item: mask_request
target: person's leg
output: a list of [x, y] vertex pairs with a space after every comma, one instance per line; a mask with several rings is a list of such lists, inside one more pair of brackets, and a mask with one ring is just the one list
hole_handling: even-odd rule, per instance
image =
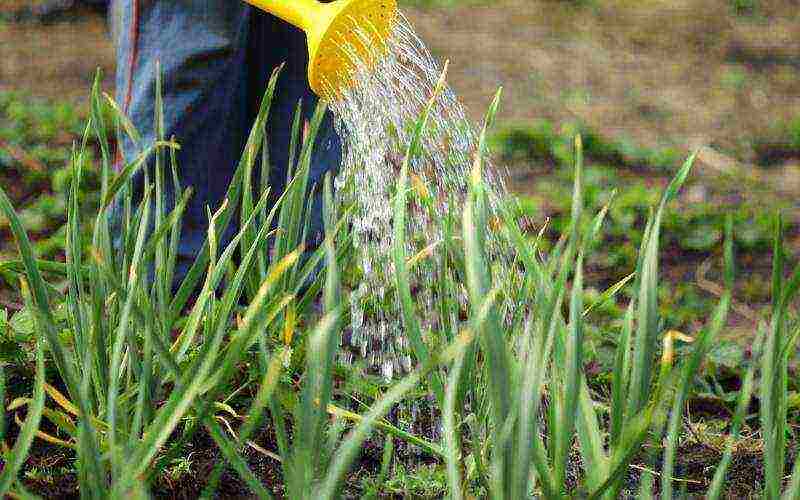
[[[207, 227], [206, 206], [214, 210], [223, 200], [273, 69], [285, 62], [273, 103], [268, 129], [271, 164], [270, 181], [273, 196], [277, 197], [285, 185], [292, 118], [297, 101], [303, 98], [305, 119], [310, 119], [318, 100], [307, 83], [307, 49], [305, 35], [299, 30], [268, 14], [231, 0], [115, 0], [112, 23], [117, 43], [117, 98], [142, 135], [141, 149], [154, 141], [155, 65], [160, 60], [162, 69], [166, 138], [174, 134], [181, 146], [178, 156], [180, 178], [183, 186], [191, 186], [195, 193], [184, 217], [179, 253], [178, 278], [186, 271], [204, 242]], [[329, 113], [320, 131], [312, 161], [310, 187], [320, 184], [313, 201], [310, 246], [318, 245], [322, 234], [321, 182], [326, 172], [338, 168], [342, 150]], [[123, 142], [126, 160], [131, 161], [138, 152], [129, 139]], [[141, 185], [141, 174], [135, 184]]]
[[[153, 143], [155, 138], [154, 117], [156, 65], [160, 62], [163, 86], [165, 138], [175, 136], [181, 147], [177, 155], [180, 181], [184, 187], [191, 186], [194, 191], [183, 221], [179, 250], [178, 279], [188, 269], [204, 243], [208, 224], [206, 206], [213, 211], [221, 205], [243, 149], [249, 129], [249, 120], [246, 58], [251, 9], [242, 2], [230, 0], [116, 0], [114, 30], [117, 45], [117, 100], [141, 134], [142, 141], [138, 148], [127, 139], [122, 144], [126, 161], [131, 161], [141, 149]], [[133, 184], [141, 191], [142, 175]]]
[[[267, 129], [271, 163], [270, 176], [271, 194], [276, 198], [284, 189], [287, 175], [292, 123], [298, 101], [302, 100], [304, 119], [310, 121], [318, 102], [317, 97], [309, 87], [307, 76], [308, 52], [305, 34], [300, 30], [273, 16], [254, 9], [248, 57], [249, 67], [255, 69], [250, 76], [251, 110], [256, 110], [274, 68], [281, 64], [286, 63], [276, 87]], [[328, 111], [318, 135], [310, 169], [309, 189], [314, 189], [308, 247], [312, 249], [321, 243], [323, 231], [322, 206], [322, 183], [327, 171], [336, 172], [341, 160], [341, 143], [334, 129], [332, 117]]]

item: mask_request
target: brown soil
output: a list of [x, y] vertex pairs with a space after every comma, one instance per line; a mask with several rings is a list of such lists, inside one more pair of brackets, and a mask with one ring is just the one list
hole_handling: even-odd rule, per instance
[[[210, 436], [200, 430], [185, 448], [181, 456], [186, 464], [182, 467], [175, 463], [162, 470], [151, 486], [154, 498], [190, 499], [198, 497], [221, 457]], [[47, 498], [78, 498], [78, 482], [74, 470], [74, 455], [69, 450], [36, 440], [26, 463], [23, 484], [32, 491]], [[688, 435], [683, 438], [676, 461], [674, 475], [674, 487], [679, 491], [685, 487], [690, 498], [699, 497], [706, 491], [722, 455], [719, 449]], [[727, 474], [725, 498], [758, 498], [763, 481], [763, 459], [759, 441], [747, 435], [737, 445]], [[379, 432], [363, 445], [361, 455], [344, 485], [343, 498], [360, 498], [362, 494], [362, 479], [376, 475], [380, 467], [383, 443]], [[279, 462], [250, 448], [244, 448], [243, 455], [252, 471], [277, 498], [286, 498], [282, 483], [282, 470]], [[646, 471], [658, 471], [662, 451], [649, 449], [655, 458], [647, 458], [644, 453], [634, 459], [625, 476], [622, 498], [636, 498], [642, 474]], [[227, 468], [223, 474], [217, 492], [217, 498], [254, 498], [245, 484], [232, 469]], [[407, 466], [437, 463], [433, 458], [412, 450], [404, 442], [396, 441], [395, 460]], [[576, 447], [571, 451], [567, 474], [567, 488], [575, 488], [584, 474], [579, 451]], [[252, 440], [266, 450], [277, 451], [276, 436], [269, 426]], [[423, 420], [410, 431], [430, 439], [430, 426]], [[723, 418], [727, 415], [718, 407], [706, 415], [710, 418]], [[785, 469], [791, 470], [796, 451], [790, 450]], [[32, 377], [17, 378], [17, 388], [28, 385]], [[51, 425], [46, 420], [43, 425], [43, 431], [54, 433]], [[660, 476], [655, 475], [655, 494], [660, 490]], [[8, 439], [15, 439], [17, 429], [13, 425]], [[383, 494], [382, 498], [402, 498]]]
[[[730, 11], [730, 0], [694, 0], [631, 2], [595, 2], [589, 7], [572, 7], [570, 2], [551, 0], [502, 0], [489, 6], [403, 9], [438, 59], [451, 61], [449, 79], [475, 120], [479, 120], [495, 90], [502, 85], [505, 93], [499, 116], [502, 124], [544, 118], [560, 123], [578, 119], [610, 139], [626, 139], [643, 146], [667, 146], [687, 151], [700, 147], [699, 166], [693, 175], [713, 184], [720, 177], [757, 179], [739, 190], [746, 197], [780, 196], [792, 200], [800, 190], [800, 159], [797, 151], [782, 143], [778, 124], [800, 115], [800, 28], [797, 0], [762, 0], [758, 16], [736, 16]], [[17, 12], [27, 1], [11, 0], [0, 6], [0, 90], [20, 89], [39, 97], [81, 100], [88, 94], [95, 69], [103, 69], [105, 90], [113, 91], [114, 52], [105, 19], [94, 10], [80, 9], [44, 23], [29, 19], [19, 23], [2, 21], [4, 13]], [[509, 186], [523, 193], [539, 172], [517, 170]], [[800, 218], [800, 208], [793, 214], [787, 218]]]
[[[596, 6], [577, 8], [556, 0], [506, 0], [486, 6], [404, 10], [437, 57], [451, 60], [449, 81], [478, 120], [492, 95], [501, 84], [505, 90], [499, 118], [512, 121], [546, 117], [557, 121], [579, 118], [607, 135], [631, 138], [644, 146], [664, 144], [689, 148], [707, 144], [745, 163], [758, 159], [746, 145], [755, 137], [762, 137], [778, 122], [800, 114], [800, 19], [797, 0], [762, 0], [758, 17], [732, 15], [729, 0], [693, 0], [630, 2], [595, 2]], [[36, 95], [60, 98], [85, 96], [95, 68], [100, 67], [111, 76], [115, 61], [105, 21], [95, 13], [84, 11], [68, 18], [68, 22], [5, 24], [0, 32], [0, 89], [25, 89]], [[26, 2], [10, 0], [0, 10], [10, 13]]]
[[417, 11], [408, 13], [424, 39], [438, 56], [451, 59], [449, 80], [474, 113], [480, 113], [498, 86], [506, 88], [500, 119], [523, 120], [543, 117], [558, 120], [577, 118], [610, 135], [628, 136], [645, 145], [664, 144], [691, 147], [701, 144], [712, 145], [734, 154], [751, 138], [762, 134], [777, 121], [800, 113], [800, 19], [797, 0], [762, 1], [762, 18], [731, 15], [729, 0], [693, 0], [629, 2], [593, 2], [594, 7], [570, 8], [569, 3], [550, 0], [510, 0], [489, 6]]
[[19, 6], [30, 2], [11, 0], [8, 4], [4, 0], [0, 10], [0, 91], [14, 90], [27, 92], [36, 97], [56, 99], [83, 100], [88, 96], [96, 71], [99, 67], [105, 76], [104, 88], [113, 92], [114, 60], [114, 51], [104, 19], [96, 13], [85, 10], [79, 10], [61, 19], [45, 24], [31, 20], [20, 22], [2, 22], [2, 15], [19, 11]]

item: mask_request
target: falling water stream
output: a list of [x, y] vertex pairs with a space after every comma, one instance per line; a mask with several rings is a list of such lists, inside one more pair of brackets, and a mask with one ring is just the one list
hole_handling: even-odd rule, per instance
[[[340, 203], [351, 207], [352, 240], [357, 252], [361, 275], [350, 297], [351, 332], [340, 355], [343, 363], [350, 364], [355, 357], [361, 357], [373, 371], [377, 371], [387, 380], [410, 370], [412, 366], [408, 340], [404, 334], [400, 304], [394, 292], [393, 233], [393, 207], [394, 187], [415, 123], [432, 96], [442, 69], [405, 17], [400, 15], [388, 44], [387, 54], [379, 54], [380, 62], [375, 65], [358, 64], [354, 85], [345, 91], [340, 100], [331, 103], [337, 129], [343, 141], [343, 161], [336, 183]], [[407, 255], [414, 255], [427, 245], [442, 240], [440, 218], [451, 208], [460, 210], [463, 198], [467, 191], [469, 175], [478, 146], [478, 135], [454, 92], [447, 85], [435, 99], [419, 152], [410, 163], [409, 169], [413, 184], [436, 202], [430, 207], [410, 212], [406, 219]], [[425, 328], [435, 327], [435, 282], [438, 278], [435, 266], [416, 266], [410, 278], [417, 284], [415, 298]], [[502, 181], [488, 167], [486, 180], [495, 194], [504, 192]]]

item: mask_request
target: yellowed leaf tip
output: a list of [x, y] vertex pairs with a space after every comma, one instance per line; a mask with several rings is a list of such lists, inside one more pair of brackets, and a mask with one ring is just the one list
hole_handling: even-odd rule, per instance
[[421, 198], [430, 198], [430, 193], [427, 187], [419, 176], [412, 172], [409, 172], [409, 175], [413, 189]]
[[444, 88], [449, 67], [449, 60], [446, 60], [443, 69], [437, 82], [434, 91], [434, 95], [438, 95]]
[[691, 337], [677, 330], [670, 330], [665, 333], [662, 341], [663, 345], [662, 364], [672, 364], [674, 360], [674, 342], [677, 340], [687, 343], [691, 343], [695, 340]]

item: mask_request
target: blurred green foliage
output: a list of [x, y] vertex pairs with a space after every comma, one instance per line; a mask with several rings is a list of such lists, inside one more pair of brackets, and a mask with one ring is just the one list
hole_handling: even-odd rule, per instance
[[733, 12], [737, 15], [753, 15], [757, 13], [759, 4], [759, 0], [730, 0], [731, 5]]
[[[511, 189], [516, 195], [516, 210], [534, 224], [529, 231], [531, 238], [535, 237], [545, 220], [549, 220], [541, 246], [546, 252], [569, 226], [573, 177], [571, 159], [574, 154], [571, 138], [579, 132], [584, 139], [584, 152], [587, 162], [584, 174], [584, 202], [587, 213], [595, 213], [608, 203], [609, 210], [602, 235], [594, 253], [592, 277], [588, 284], [601, 289], [623, 278], [635, 268], [637, 254], [650, 208], [657, 203], [660, 192], [669, 176], [680, 164], [683, 153], [675, 148], [647, 149], [626, 140], [610, 139], [585, 125], [577, 123], [558, 124], [542, 119], [526, 124], [503, 125], [492, 137], [491, 147], [500, 164], [509, 165], [512, 173]], [[660, 299], [661, 309], [667, 327], [690, 331], [710, 315], [716, 298], [697, 287], [696, 270], [704, 261], [719, 256], [722, 250], [724, 220], [729, 213], [732, 217], [740, 267], [745, 271], [737, 284], [741, 297], [750, 304], [763, 304], [769, 300], [768, 260], [773, 233], [773, 214], [778, 210], [790, 208], [791, 203], [762, 192], [751, 191], [738, 179], [725, 179], [720, 176], [712, 181], [694, 179], [664, 215], [662, 237], [664, 272]], [[595, 311], [613, 321], [624, 313], [617, 304], [611, 303]], [[603, 346], [613, 339], [595, 338], [594, 354], [603, 367], [611, 360], [603, 359]], [[783, 129], [800, 133], [800, 120]], [[581, 222], [586, 229], [591, 221], [587, 218]], [[591, 303], [592, 297], [587, 295], [586, 302]]]
[[[36, 249], [41, 257], [51, 257], [62, 253], [64, 248], [65, 194], [71, 181], [70, 152], [85, 123], [85, 113], [72, 103], [37, 100], [22, 92], [0, 92], [0, 183], [9, 190], [10, 195], [19, 208], [19, 214], [27, 231], [36, 236]], [[95, 162], [92, 153], [85, 158], [86, 181], [83, 187], [81, 201], [87, 215], [96, 207], [99, 178], [92, 166]], [[5, 235], [6, 221], [0, 217], [0, 235]], [[5, 246], [7, 242], [0, 238], [0, 252], [9, 251]], [[3, 143], [13, 149], [14, 153], [3, 147]], [[25, 155], [21, 162], [19, 155]]]

